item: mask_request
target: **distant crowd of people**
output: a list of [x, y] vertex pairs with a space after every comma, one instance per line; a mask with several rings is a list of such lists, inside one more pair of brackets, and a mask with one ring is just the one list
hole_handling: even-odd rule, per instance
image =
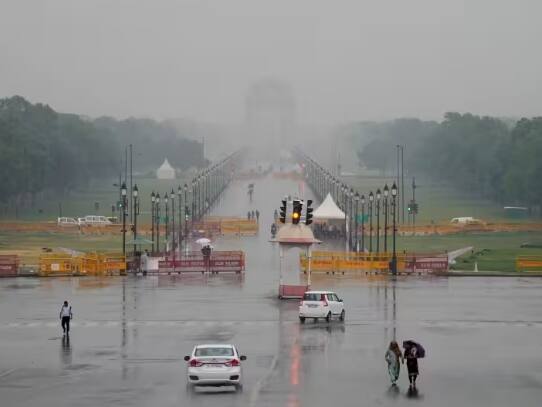
[[326, 240], [334, 240], [332, 239], [340, 240], [345, 239], [346, 233], [344, 225], [339, 226], [337, 225], [325, 223], [321, 223], [319, 224], [314, 224], [313, 229], [314, 234], [317, 239]]

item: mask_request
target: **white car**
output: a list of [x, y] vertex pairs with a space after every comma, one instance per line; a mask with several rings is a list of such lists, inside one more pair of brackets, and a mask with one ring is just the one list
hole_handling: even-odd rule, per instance
[[86, 226], [86, 223], [85, 218], [83, 218], [79, 217], [78, 219], [77, 217], [77, 222], [79, 226]]
[[185, 356], [184, 360], [188, 362], [187, 377], [189, 387], [198, 386], [234, 386], [236, 390], [242, 389], [242, 371], [241, 362], [246, 360], [246, 356], [240, 356], [235, 346], [228, 344], [204, 344], [195, 346], [190, 356]]
[[301, 323], [304, 323], [306, 318], [313, 318], [315, 321], [319, 318], [324, 318], [329, 322], [332, 317], [337, 317], [343, 322], [345, 318], [345, 312], [343, 300], [338, 297], [336, 293], [329, 291], [309, 291], [304, 294], [304, 296], [299, 306], [299, 319]]

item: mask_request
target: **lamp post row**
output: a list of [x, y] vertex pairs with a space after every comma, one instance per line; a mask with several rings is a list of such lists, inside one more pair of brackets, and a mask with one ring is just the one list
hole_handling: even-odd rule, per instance
[[[337, 204], [347, 215], [345, 223], [348, 227], [346, 238], [350, 248], [357, 252], [360, 248], [365, 250], [365, 222], [369, 221], [369, 231], [368, 240], [369, 252], [373, 252], [373, 236], [376, 236], [376, 252], [380, 253], [380, 213], [384, 215], [383, 236], [383, 251], [388, 252], [388, 223], [390, 214], [392, 218], [392, 231], [393, 239], [391, 268], [393, 273], [396, 273], [397, 260], [396, 253], [396, 218], [398, 187], [395, 181], [390, 189], [386, 183], [383, 190], [377, 189], [376, 194], [370, 191], [367, 203], [365, 195], [361, 195], [342, 182], [338, 178], [309, 157], [298, 151], [304, 162], [304, 166], [307, 182], [321, 201], [329, 193]], [[359, 204], [361, 204], [361, 243], [358, 238], [359, 214]], [[373, 217], [376, 211], [376, 233], [373, 233]], [[391, 191], [391, 203], [389, 196]], [[368, 213], [366, 217], [366, 208]]]
[[[191, 195], [189, 192], [190, 186], [187, 182], [182, 186], [178, 186], [177, 193], [172, 189], [170, 193], [165, 193], [162, 198], [159, 193], [152, 192], [150, 197], [151, 203], [151, 226], [152, 252], [160, 252], [161, 248], [160, 244], [161, 222], [163, 222], [165, 227], [164, 251], [173, 250], [173, 257], [178, 246], [179, 248], [189, 235], [189, 223], [201, 219], [217, 200], [232, 179], [233, 169], [231, 164], [241, 151], [237, 151], [215, 164], [201, 171], [191, 182]], [[136, 254], [138, 238], [137, 221], [140, 205], [139, 190], [136, 183], [131, 190], [132, 206], [131, 211], [133, 215], [131, 229], [133, 233], [133, 254]], [[126, 219], [128, 215], [128, 190], [125, 181], [121, 185], [122, 227], [122, 247], [123, 255], [126, 255]], [[164, 205], [165, 217], [161, 218], [162, 202]], [[177, 211], [178, 224], [174, 223]], [[175, 198], [179, 204], [175, 207]], [[189, 194], [191, 201], [189, 205]], [[171, 237], [171, 248], [169, 243]]]

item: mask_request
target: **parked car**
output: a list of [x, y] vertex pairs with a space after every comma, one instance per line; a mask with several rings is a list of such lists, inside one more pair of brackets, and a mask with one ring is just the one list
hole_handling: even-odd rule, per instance
[[320, 318], [325, 318], [327, 322], [331, 321], [332, 317], [337, 317], [342, 321], [344, 321], [345, 317], [344, 301], [338, 297], [336, 293], [329, 291], [307, 291], [304, 295], [299, 307], [299, 319], [301, 323], [304, 323], [306, 318], [312, 318], [316, 321]]
[[194, 386], [234, 386], [236, 390], [242, 389], [242, 371], [241, 362], [246, 360], [246, 356], [240, 356], [235, 346], [228, 344], [202, 344], [194, 347], [190, 356], [185, 356], [184, 360], [188, 362], [187, 375], [188, 385], [192, 390]]
[[83, 218], [79, 217], [78, 219], [77, 217], [77, 222], [79, 226], [85, 226], [86, 224], [85, 218]]
[[59, 217], [57, 220], [57, 225], [62, 227], [71, 226], [78, 226], [78, 225], [77, 221], [73, 218], [69, 217]]
[[87, 215], [84, 219], [86, 225], [91, 226], [105, 226], [112, 225], [111, 221], [110, 221], [104, 216], [91, 215]]

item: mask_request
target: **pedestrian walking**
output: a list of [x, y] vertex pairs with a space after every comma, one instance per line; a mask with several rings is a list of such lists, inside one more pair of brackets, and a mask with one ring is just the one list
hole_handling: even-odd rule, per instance
[[419, 374], [418, 358], [425, 356], [425, 350], [418, 344], [412, 341], [403, 341], [404, 357], [406, 360], [407, 367], [409, 379], [410, 387], [416, 388], [416, 381]]
[[250, 220], [251, 218], [251, 213], [249, 210], [247, 214], [247, 219]]
[[61, 308], [60, 313], [61, 324], [63, 331], [64, 335], [69, 335], [70, 325], [70, 321], [73, 317], [72, 311], [72, 307], [68, 304], [68, 301], [64, 301], [64, 302]]
[[255, 213], [257, 221], [258, 222], [259, 222], [259, 218], [260, 214], [258, 210], [256, 210]]
[[251, 219], [255, 219], [255, 213], [253, 209], [251, 212]]
[[275, 208], [274, 213], [274, 221], [276, 222], [278, 218], [278, 212]]
[[143, 275], [147, 275], [148, 270], [149, 256], [148, 250], [144, 250], [146, 251], [141, 255], [140, 266], [141, 264], [141, 269], [143, 273]]
[[389, 343], [389, 347], [385, 355], [385, 359], [388, 365], [388, 371], [391, 382], [393, 386], [395, 386], [400, 374], [400, 366], [404, 361], [402, 353], [398, 344], [395, 340]]

